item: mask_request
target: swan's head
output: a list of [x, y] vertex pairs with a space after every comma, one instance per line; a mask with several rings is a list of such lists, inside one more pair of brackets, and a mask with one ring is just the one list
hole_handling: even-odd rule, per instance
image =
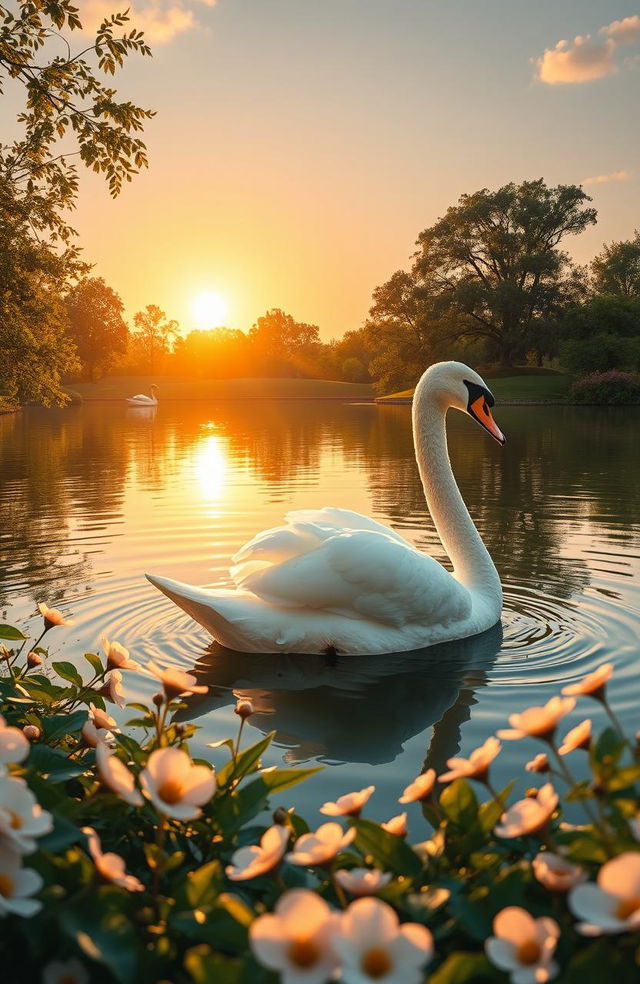
[[158, 391], [158, 386], [155, 384], [151, 384], [150, 387], [150, 392]]
[[425, 398], [433, 400], [445, 409], [452, 407], [466, 413], [479, 423], [491, 436], [503, 445], [506, 440], [493, 418], [491, 410], [495, 403], [494, 396], [480, 375], [462, 362], [437, 362], [425, 372], [417, 386], [414, 399], [417, 402]]

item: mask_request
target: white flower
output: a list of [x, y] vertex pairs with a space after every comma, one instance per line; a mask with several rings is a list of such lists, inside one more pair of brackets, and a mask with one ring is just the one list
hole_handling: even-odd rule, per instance
[[89, 708], [89, 713], [93, 722], [97, 729], [102, 730], [113, 730], [117, 729], [117, 723], [115, 719], [103, 710], [90, 703]]
[[590, 719], [587, 719], [569, 731], [565, 736], [562, 744], [558, 750], [560, 755], [565, 755], [572, 751], [579, 749], [588, 750], [591, 744], [591, 736], [592, 723]]
[[79, 960], [73, 958], [67, 961], [53, 961], [46, 965], [43, 971], [42, 978], [42, 984], [90, 984], [89, 974], [84, 966]]
[[597, 885], [590, 883], [578, 885], [571, 891], [568, 901], [569, 907], [576, 917], [585, 921], [578, 924], [576, 929], [584, 935], [590, 936], [640, 930], [640, 852], [627, 852], [607, 862], [600, 868], [597, 878]]
[[144, 890], [144, 885], [134, 876], [127, 874], [123, 858], [112, 852], [102, 853], [100, 838], [92, 827], [83, 827], [82, 831], [87, 838], [90, 853], [95, 865], [96, 869], [102, 878], [131, 892]]
[[40, 603], [38, 606], [39, 611], [43, 618], [45, 625], [45, 631], [52, 627], [70, 624], [62, 613], [58, 609], [50, 608], [44, 603]]
[[54, 828], [51, 814], [41, 808], [33, 794], [23, 779], [11, 777], [0, 778], [0, 841], [12, 845], [22, 854], [29, 854], [36, 850], [35, 839], [48, 833]]
[[110, 672], [101, 688], [96, 692], [101, 696], [120, 707], [124, 707], [125, 701], [125, 693], [122, 684], [122, 673], [115, 669]]
[[208, 692], [208, 686], [202, 685], [197, 685], [197, 677], [176, 668], [168, 668], [164, 669], [153, 661], [148, 661], [147, 670], [162, 682], [166, 698], [170, 701], [183, 694], [202, 694]]
[[0, 842], [0, 917], [13, 913], [23, 917], [30, 917], [41, 909], [41, 902], [28, 897], [40, 890], [43, 884], [43, 880], [39, 874], [31, 869], [22, 868], [20, 852], [7, 843]]
[[430, 798], [432, 794], [436, 779], [436, 773], [434, 769], [428, 769], [426, 772], [420, 775], [410, 784], [404, 789], [403, 794], [399, 799], [399, 803], [407, 803], [425, 800]]
[[541, 984], [554, 978], [558, 972], [558, 968], [552, 959], [560, 933], [559, 926], [553, 919], [546, 917], [535, 919], [525, 910], [519, 907], [513, 906], [502, 909], [495, 918], [493, 924], [494, 936], [485, 941], [485, 949], [488, 957], [494, 965], [510, 974], [512, 984]]
[[53, 960], [46, 966], [42, 972], [42, 984], [91, 984], [86, 967], [73, 957], [69, 960]]
[[319, 812], [329, 816], [359, 816], [364, 806], [368, 801], [375, 789], [375, 785], [371, 785], [357, 792], [350, 793], [339, 797], [335, 802], [330, 801], [323, 804]]
[[233, 711], [244, 720], [251, 716], [254, 712], [254, 706], [251, 700], [244, 698], [239, 698]]
[[141, 806], [144, 802], [143, 798], [136, 788], [134, 775], [124, 764], [108, 747], [103, 741], [98, 741], [96, 748], [96, 761], [99, 774], [103, 783], [123, 800], [133, 806]]
[[544, 773], [549, 772], [551, 768], [548, 756], [544, 753], [539, 753], [530, 761], [526, 763], [525, 768], [527, 771], [539, 773]]
[[81, 737], [88, 746], [96, 748], [101, 740], [105, 741], [113, 737], [109, 729], [117, 729], [117, 723], [114, 718], [92, 704], [90, 704], [89, 713], [89, 717], [82, 727], [81, 732]]
[[423, 966], [433, 957], [433, 939], [429, 929], [413, 922], [400, 925], [397, 914], [388, 904], [376, 898], [361, 898], [353, 902], [341, 916], [338, 929], [333, 938], [333, 945], [342, 962], [342, 980], [347, 984], [370, 984], [381, 980], [387, 984], [420, 984], [424, 979]]
[[178, 748], [162, 748], [152, 752], [145, 767], [140, 774], [140, 781], [143, 791], [159, 812], [179, 820], [194, 820], [202, 813], [199, 807], [211, 799], [216, 790], [216, 780], [214, 772], [205, 766], [193, 764], [188, 754]]
[[407, 813], [404, 812], [391, 818], [389, 821], [381, 823], [381, 827], [387, 832], [401, 837], [405, 837], [407, 833]]
[[232, 863], [226, 867], [226, 873], [228, 878], [235, 881], [247, 880], [270, 872], [277, 866], [283, 857], [290, 834], [289, 828], [276, 824], [266, 830], [260, 840], [260, 845], [244, 847], [235, 851], [232, 857]]
[[495, 834], [500, 837], [511, 838], [538, 832], [550, 819], [558, 804], [558, 797], [552, 785], [548, 782], [538, 790], [536, 796], [526, 798], [517, 802], [504, 813], [501, 818], [501, 825], [495, 827]]
[[451, 782], [459, 778], [474, 778], [482, 782], [486, 780], [490, 765], [499, 753], [502, 746], [498, 739], [490, 736], [483, 745], [473, 751], [468, 759], [461, 757], [450, 758], [447, 762], [450, 771], [440, 776], [440, 782]]
[[346, 832], [337, 822], [330, 822], [320, 825], [315, 832], [304, 834], [296, 841], [293, 851], [287, 854], [287, 861], [297, 865], [310, 866], [326, 864], [334, 859], [336, 855], [353, 841], [356, 831], [352, 828]]
[[562, 694], [569, 696], [591, 696], [597, 699], [603, 699], [605, 692], [606, 684], [613, 675], [613, 663], [605, 663], [592, 673], [584, 677], [579, 683], [566, 686], [562, 689]]
[[516, 713], [509, 716], [509, 722], [513, 728], [497, 731], [500, 738], [511, 740], [531, 736], [547, 740], [552, 738], [559, 720], [571, 711], [575, 705], [575, 699], [567, 698], [553, 697], [543, 706], [536, 706], [529, 708], [520, 714]]
[[342, 887], [354, 896], [369, 896], [374, 895], [392, 880], [392, 874], [375, 869], [354, 868], [349, 870], [342, 869], [335, 872], [335, 879]]
[[585, 873], [578, 865], [571, 862], [565, 858], [549, 851], [545, 851], [537, 854], [532, 863], [533, 872], [537, 880], [550, 891], [567, 892], [585, 879]]
[[250, 946], [256, 959], [264, 966], [279, 973], [281, 984], [325, 984], [334, 976], [338, 963], [332, 944], [332, 933], [337, 921], [325, 901], [313, 892], [305, 889], [293, 889], [284, 893], [278, 900], [273, 914], [261, 915], [252, 922], [249, 931]]
[[139, 664], [133, 660], [129, 658], [129, 650], [116, 641], [111, 642], [107, 638], [103, 638], [103, 647], [107, 662], [107, 669], [112, 670], [118, 669], [139, 670], [140, 668]]
[[4, 717], [0, 716], [0, 774], [5, 772], [4, 765], [9, 764], [16, 764], [24, 760], [29, 753], [30, 747], [29, 742], [22, 731], [15, 727], [7, 726]]

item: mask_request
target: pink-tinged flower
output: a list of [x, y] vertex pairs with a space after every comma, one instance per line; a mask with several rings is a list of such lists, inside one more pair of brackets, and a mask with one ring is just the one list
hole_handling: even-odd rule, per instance
[[573, 697], [582, 696], [589, 696], [601, 700], [605, 695], [606, 685], [613, 674], [613, 663], [605, 663], [592, 673], [587, 675], [578, 683], [565, 686], [561, 691], [564, 695]]
[[100, 741], [107, 741], [112, 738], [111, 729], [117, 729], [117, 721], [105, 712], [90, 703], [89, 716], [82, 727], [81, 732], [81, 737], [87, 746], [96, 748]]
[[587, 719], [569, 731], [565, 736], [562, 744], [558, 750], [560, 755], [565, 755], [574, 750], [581, 749], [588, 751], [591, 745], [592, 731], [592, 723], [590, 719]]
[[447, 761], [450, 771], [439, 776], [440, 782], [451, 782], [460, 778], [472, 778], [482, 782], [487, 780], [490, 765], [499, 753], [502, 746], [496, 737], [489, 737], [482, 746], [473, 751], [468, 759], [461, 757], [454, 757]]
[[332, 978], [338, 966], [338, 960], [333, 949], [332, 936], [337, 920], [324, 900], [313, 892], [305, 889], [293, 889], [286, 892], [277, 900], [274, 913], [259, 916], [251, 925], [249, 931], [250, 947], [257, 961], [264, 966], [279, 973], [282, 984], [324, 984]]
[[38, 804], [34, 795], [23, 779], [11, 777], [0, 778], [0, 835], [10, 847], [11, 845], [22, 854], [29, 854], [36, 850], [36, 839], [50, 832], [53, 828], [52, 816]]
[[129, 658], [129, 650], [116, 641], [109, 641], [106, 637], [103, 640], [103, 647], [106, 657], [108, 670], [121, 670], [125, 669], [135, 671], [140, 669], [139, 663]]
[[23, 761], [29, 753], [30, 747], [29, 742], [22, 731], [15, 727], [6, 725], [5, 719], [0, 714], [0, 768], [1, 772], [5, 772], [4, 766], [8, 764], [16, 764]]
[[150, 755], [146, 766], [140, 774], [140, 783], [145, 794], [161, 814], [180, 820], [194, 820], [201, 814], [200, 807], [211, 799], [216, 789], [216, 780], [214, 772], [205, 766], [193, 764], [188, 754], [180, 749], [171, 747], [154, 750]]
[[89, 712], [94, 725], [100, 730], [112, 730], [117, 728], [117, 723], [115, 719], [103, 710], [90, 703], [89, 708]]
[[369, 984], [373, 982], [383, 981], [389, 984], [420, 984], [424, 979], [424, 965], [431, 960], [434, 951], [432, 935], [426, 927], [415, 923], [400, 924], [396, 913], [388, 904], [377, 898], [361, 898], [351, 903], [347, 910], [341, 915], [337, 932], [333, 935], [333, 945], [342, 963], [342, 980], [351, 984]]
[[548, 783], [539, 789], [535, 797], [529, 797], [517, 802], [502, 815], [500, 825], [496, 826], [495, 832], [498, 837], [511, 838], [535, 833], [542, 829], [551, 817], [558, 804], [558, 797], [552, 785]]
[[244, 698], [239, 698], [233, 711], [244, 720], [251, 716], [254, 712], [254, 706], [251, 700]]
[[512, 905], [498, 913], [493, 922], [494, 936], [485, 941], [485, 949], [488, 957], [495, 966], [509, 973], [512, 984], [542, 984], [553, 979], [558, 973], [558, 968], [552, 959], [560, 933], [559, 925], [553, 919], [546, 917], [535, 919], [524, 909]]
[[381, 827], [386, 831], [397, 836], [404, 837], [406, 836], [408, 831], [407, 824], [407, 813], [404, 812], [393, 817], [388, 821], [381, 823]]
[[103, 741], [99, 741], [96, 747], [96, 762], [99, 775], [103, 783], [122, 800], [133, 806], [142, 806], [144, 801], [140, 793], [136, 788], [134, 776], [124, 764], [109, 748]]
[[53, 961], [46, 965], [43, 971], [42, 978], [42, 984], [90, 984], [89, 974], [84, 966], [79, 960], [73, 958], [67, 961]]
[[548, 757], [545, 753], [539, 753], [530, 761], [526, 763], [525, 768], [527, 771], [539, 773], [546, 773], [550, 771], [551, 767]]
[[583, 921], [577, 925], [578, 931], [586, 936], [640, 931], [640, 852], [626, 852], [607, 862], [600, 868], [597, 878], [597, 884], [589, 883], [579, 885], [572, 890], [568, 899], [569, 907], [575, 916]]
[[38, 606], [39, 611], [44, 620], [45, 626], [45, 631], [53, 627], [70, 624], [63, 614], [58, 609], [50, 608], [44, 603], [40, 603]]
[[30, 724], [24, 726], [22, 730], [25, 737], [31, 742], [37, 741], [41, 736], [41, 729], [35, 725]]
[[337, 822], [329, 822], [319, 826], [315, 832], [301, 835], [296, 842], [293, 851], [286, 856], [288, 862], [298, 865], [305, 866], [323, 865], [332, 861], [336, 855], [352, 842], [356, 833], [355, 828], [345, 831]]
[[151, 660], [147, 665], [149, 672], [162, 682], [165, 695], [169, 701], [183, 694], [202, 694], [208, 692], [208, 686], [197, 684], [197, 677], [176, 668], [168, 668], [164, 669]]
[[350, 793], [339, 797], [335, 802], [330, 801], [325, 803], [320, 809], [320, 812], [329, 816], [351, 816], [358, 817], [366, 804], [375, 790], [375, 786], [371, 785], [357, 792]]
[[560, 892], [566, 892], [586, 879], [585, 873], [580, 866], [569, 861], [565, 858], [549, 851], [545, 851], [537, 854], [532, 863], [533, 872], [537, 880], [549, 891]]
[[40, 910], [42, 906], [40, 902], [29, 897], [39, 891], [43, 884], [43, 879], [35, 870], [23, 868], [20, 852], [10, 844], [0, 842], [0, 917], [11, 914], [15, 914], [23, 917], [30, 917]]
[[436, 779], [436, 773], [434, 769], [428, 769], [426, 772], [421, 774], [410, 784], [404, 789], [403, 794], [399, 799], [399, 803], [406, 803], [422, 801], [430, 798], [433, 792]]
[[124, 707], [125, 703], [125, 693], [122, 684], [122, 673], [118, 670], [112, 670], [107, 677], [103, 686], [96, 692], [101, 696], [120, 707]]
[[509, 722], [513, 728], [498, 731], [499, 737], [509, 740], [518, 739], [530, 736], [547, 740], [551, 739], [560, 720], [574, 708], [576, 699], [568, 698], [553, 697], [543, 706], [534, 706], [519, 714], [515, 713], [509, 716]]
[[118, 855], [110, 852], [103, 853], [100, 840], [95, 830], [90, 827], [83, 827], [82, 831], [87, 838], [89, 850], [97, 871], [103, 879], [112, 883], [130, 892], [143, 891], [145, 886], [134, 876], [127, 874], [124, 859]]
[[393, 877], [391, 873], [384, 872], [377, 869], [355, 868], [349, 870], [342, 869], [335, 872], [335, 878], [342, 888], [357, 897], [372, 896], [389, 884]]
[[236, 881], [248, 880], [271, 872], [282, 860], [290, 835], [289, 829], [276, 823], [267, 829], [261, 838], [259, 846], [253, 845], [236, 850], [232, 857], [232, 863], [225, 868], [228, 879]]
[[30, 651], [27, 656], [27, 663], [30, 668], [34, 668], [43, 664], [43, 659], [41, 655], [34, 651]]

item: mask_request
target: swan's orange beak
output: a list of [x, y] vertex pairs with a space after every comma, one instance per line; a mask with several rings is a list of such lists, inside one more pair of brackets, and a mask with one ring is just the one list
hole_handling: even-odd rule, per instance
[[469, 405], [468, 410], [469, 414], [503, 446], [506, 442], [506, 438], [498, 427], [492, 416], [489, 405], [485, 396], [481, 395]]

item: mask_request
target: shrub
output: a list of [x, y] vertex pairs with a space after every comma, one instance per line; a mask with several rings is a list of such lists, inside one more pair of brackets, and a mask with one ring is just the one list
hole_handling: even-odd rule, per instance
[[563, 366], [571, 373], [577, 375], [592, 372], [603, 372], [611, 370], [635, 370], [638, 366], [640, 358], [640, 341], [636, 338], [629, 338], [600, 332], [587, 339], [569, 339], [560, 345], [560, 359]]
[[[237, 703], [238, 735], [224, 742], [229, 760], [216, 772], [205, 762], [193, 762], [187, 746], [195, 726], [175, 721], [184, 694], [202, 689], [193, 675], [147, 664], [162, 689], [149, 706], [129, 703], [138, 739], [119, 732], [104, 700], [122, 702], [122, 673], [141, 669], [120, 644], [105, 642], [104, 657], [87, 652], [88, 682], [73, 662], [50, 659], [41, 638], [66, 622], [61, 612], [41, 606], [45, 628], [34, 644], [12, 625], [0, 625], [0, 658], [6, 674], [0, 677], [0, 954], [4, 984], [72, 981], [76, 984], [251, 984], [400, 981], [407, 984], [504, 984], [506, 970], [512, 983], [555, 980], [560, 984], [598, 984], [611, 976], [620, 984], [637, 983], [640, 973], [640, 824], [638, 810], [639, 748], [623, 736], [605, 694], [612, 667], [604, 666], [542, 707], [511, 715], [505, 739], [538, 741], [544, 750], [526, 768], [544, 784], [509, 806], [515, 779], [503, 790], [494, 790], [489, 773], [502, 744], [493, 736], [467, 759], [451, 759], [445, 776], [429, 770], [408, 785], [399, 802], [422, 813], [431, 826], [425, 842], [409, 845], [404, 813], [381, 825], [361, 816], [375, 787], [341, 797], [321, 809], [331, 819], [314, 833], [292, 809], [278, 808], [269, 824], [263, 818], [270, 794], [281, 794], [316, 769], [261, 768], [260, 759], [272, 736], [242, 748], [243, 723], [254, 711], [248, 700]], [[612, 723], [596, 740], [589, 719], [570, 731], [559, 746], [555, 732], [580, 695], [600, 702]], [[586, 754], [592, 776], [576, 783], [570, 758]], [[583, 823], [564, 822], [557, 783]]]
[[606, 405], [635, 405], [640, 404], [640, 374], [617, 371], [592, 373], [580, 379], [573, 383], [570, 392], [570, 399], [572, 403]]

